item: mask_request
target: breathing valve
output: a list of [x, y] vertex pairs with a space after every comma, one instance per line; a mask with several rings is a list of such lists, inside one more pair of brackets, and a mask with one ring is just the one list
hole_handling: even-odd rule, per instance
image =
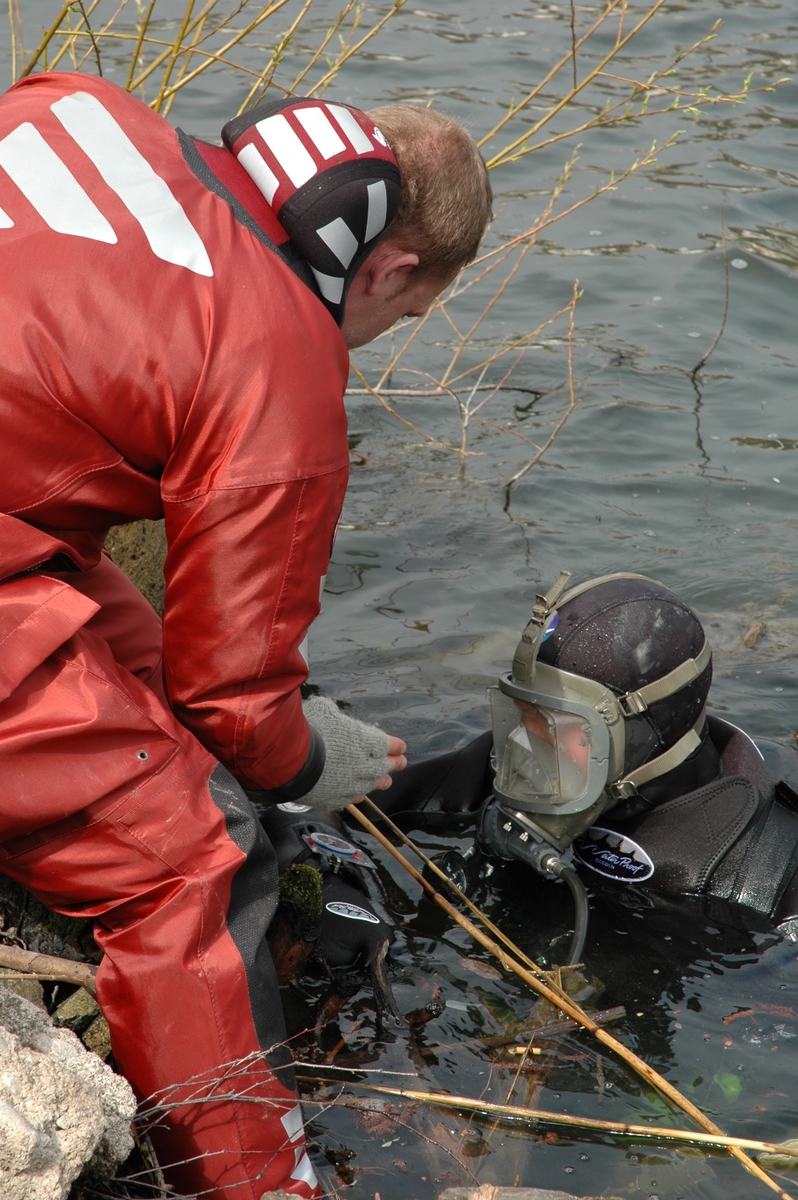
[[572, 866], [573, 855], [570, 847], [561, 852], [556, 851], [551, 842], [546, 840], [524, 813], [506, 808], [495, 796], [490, 796], [479, 813], [478, 830], [480, 845], [484, 852], [492, 856], [523, 861], [543, 876], [558, 876], [563, 866]]

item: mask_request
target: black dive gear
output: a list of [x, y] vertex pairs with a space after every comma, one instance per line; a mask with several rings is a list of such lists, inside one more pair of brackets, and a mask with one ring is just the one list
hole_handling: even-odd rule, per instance
[[563, 573], [547, 595], [537, 595], [532, 617], [516, 649], [513, 666], [490, 691], [496, 768], [495, 794], [511, 813], [522, 813], [539, 836], [561, 852], [610, 807], [637, 794], [640, 786], [672, 770], [699, 749], [704, 731], [704, 708], [711, 678], [711, 650], [696, 615], [662, 584], [641, 575], [615, 574], [588, 581], [562, 594], [567, 575]]
[[494, 703], [494, 750], [485, 734], [463, 750], [407, 768], [388, 792], [372, 796], [402, 828], [465, 829], [472, 813], [482, 854], [525, 862], [541, 874], [561, 873], [573, 864], [572, 845], [590, 883], [600, 887], [602, 878], [673, 894], [700, 896], [726, 910], [726, 922], [734, 925], [733, 909], [747, 910], [743, 920], [781, 921], [794, 916], [798, 936], [798, 754], [764, 739], [757, 744], [736, 727], [705, 713], [712, 675], [711, 652], [698, 616], [661, 583], [636, 574], [607, 575], [564, 592], [564, 574], [547, 595], [538, 596], [509, 673], [501, 678], [499, 707]]
[[607, 813], [600, 824], [629, 838], [642, 847], [654, 865], [649, 885], [661, 891], [707, 897], [712, 899], [719, 918], [733, 925], [737, 921], [728, 906], [741, 906], [777, 924], [794, 915], [787, 894], [798, 867], [798, 753], [767, 740], [754, 740], [730, 723], [712, 716], [707, 719], [708, 740], [717, 757], [719, 769], [715, 778], [625, 819], [623, 813]]
[[[701, 748], [680, 766], [640, 788], [633, 801], [624, 802], [602, 816], [600, 826], [642, 849], [651, 861], [654, 871], [644, 880], [618, 872], [611, 878], [586, 868], [585, 855], [576, 863], [585, 881], [608, 897], [620, 887], [703, 898], [717, 920], [740, 927], [768, 929], [792, 919], [798, 937], [798, 751], [765, 739], [752, 739], [732, 724], [709, 715]], [[481, 852], [496, 857], [526, 860], [521, 822], [492, 836], [505, 812], [491, 794], [490, 734], [481, 736], [461, 750], [409, 766], [386, 792], [374, 792], [371, 797], [404, 830], [452, 831], [461, 835], [479, 825]]]
[[376, 870], [373, 861], [346, 837], [332, 815], [304, 804], [291, 802], [260, 809], [259, 816], [275, 850], [281, 877], [292, 865], [302, 864], [313, 868], [321, 874], [321, 914], [314, 955], [340, 990], [353, 992], [370, 973], [379, 1008], [396, 1019], [398, 1015], [385, 972], [387, 951], [394, 938], [392, 926], [377, 910], [381, 905], [372, 878]]

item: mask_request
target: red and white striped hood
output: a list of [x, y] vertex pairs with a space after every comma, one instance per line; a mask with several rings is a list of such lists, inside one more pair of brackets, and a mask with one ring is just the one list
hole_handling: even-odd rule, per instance
[[229, 122], [222, 131], [223, 141], [258, 188], [299, 254], [311, 269], [319, 295], [338, 323], [342, 323], [348, 286], [361, 264], [386, 232], [399, 205], [401, 182], [396, 160], [382, 133], [362, 111], [340, 104], [306, 99], [280, 101], [263, 105]]

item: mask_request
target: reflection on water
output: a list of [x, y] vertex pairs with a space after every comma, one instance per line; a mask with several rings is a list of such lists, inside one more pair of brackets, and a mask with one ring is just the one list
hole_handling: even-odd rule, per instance
[[[548, 328], [514, 373], [512, 389], [496, 393], [470, 428], [467, 464], [399, 423], [365, 394], [348, 399], [356, 458], [320, 620], [311, 634], [312, 681], [407, 740], [416, 755], [459, 745], [488, 726], [485, 687], [508, 665], [534, 591], [566, 567], [579, 578], [621, 569], [653, 574], [697, 606], [716, 651], [712, 706], [754, 732], [788, 740], [798, 724], [795, 700], [797, 459], [796, 449], [796, 320], [798, 241], [795, 202], [798, 86], [789, 83], [740, 107], [607, 129], [586, 137], [564, 197], [582, 197], [677, 128], [685, 129], [676, 146], [645, 172], [549, 229], [464, 357], [470, 364], [519, 337], [569, 302], [575, 274], [585, 292], [577, 308], [574, 365], [579, 405], [545, 459], [508, 491], [504, 484], [548, 436], [568, 399], [565, 326]], [[642, 891], [595, 901], [586, 968], [603, 989], [596, 1003], [628, 1008], [619, 1033], [730, 1131], [773, 1140], [795, 1136], [794, 1089], [798, 1002], [795, 946], [714, 925], [695, 911], [652, 906]], [[765, 1191], [726, 1158], [621, 1144], [604, 1137], [506, 1128], [379, 1101], [366, 1110], [328, 1109], [313, 1127], [331, 1182], [358, 1200], [430, 1199], [453, 1181], [482, 1180], [629, 1196], [746, 1200]], [[415, 1031], [378, 1031], [370, 995], [358, 993], [321, 1037], [325, 1053], [347, 1039], [334, 1061], [409, 1073], [394, 1080], [504, 1100], [516, 1067], [495, 1064], [479, 1039], [527, 1016], [534, 1000], [514, 977], [485, 978], [463, 964], [483, 955], [378, 852], [390, 909], [400, 921], [393, 983], [403, 1013], [424, 1006], [438, 983], [447, 1006], [444, 1015]], [[381, 39], [335, 83], [327, 97], [366, 105], [392, 99], [436, 102], [482, 133], [496, 121], [496, 106], [524, 93], [569, 42], [570, 5], [428, 1], [406, 7]], [[623, 64], [631, 77], [645, 78], [669, 48], [690, 46], [722, 15], [721, 34], [692, 61], [696, 83], [736, 89], [751, 69], [757, 85], [795, 72], [798, 24], [788, 0], [692, 0], [666, 6]], [[521, 1076], [515, 1098], [545, 1107], [634, 1121], [668, 1120], [663, 1105], [583, 1035], [567, 1035]], [[479, 901], [529, 951], [553, 956], [567, 941], [572, 903], [563, 886], [534, 879], [514, 865], [485, 882]], [[557, 144], [495, 175], [498, 239], [521, 231], [540, 210], [570, 151]], [[213, 138], [242, 96], [240, 83], [220, 71], [178, 98], [170, 119], [193, 133]], [[400, 415], [441, 442], [459, 445], [461, 425], [453, 396], [393, 397]], [[456, 343], [446, 323], [432, 321], [407, 366], [436, 373]], [[730, 303], [724, 335], [705, 369], [690, 377], [722, 322], [725, 282], [722, 225], [728, 247]], [[373, 381], [389, 358], [390, 338], [358, 354], [358, 367]], [[326, 0], [290, 54], [298, 58], [330, 20]], [[24, 0], [30, 35], [52, 17], [46, 0]], [[313, 1008], [311, 989], [289, 999], [295, 1024]], [[394, 374], [392, 388], [418, 387], [422, 377]], [[575, 19], [585, 25], [599, 9], [578, 4]], [[475, 296], [462, 311], [473, 318], [484, 302]]]

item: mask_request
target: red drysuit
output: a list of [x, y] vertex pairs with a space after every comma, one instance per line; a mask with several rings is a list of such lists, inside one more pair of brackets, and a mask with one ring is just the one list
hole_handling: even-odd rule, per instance
[[[345, 345], [329, 311], [257, 232], [259, 196], [229, 150], [189, 147], [163, 119], [110, 83], [81, 75], [53, 74], [26, 79], [0, 99], [0, 638], [0, 868], [60, 913], [97, 917], [97, 939], [105, 953], [98, 975], [98, 998], [110, 1024], [115, 1058], [140, 1095], [179, 1101], [157, 1143], [165, 1161], [192, 1160], [172, 1178], [178, 1187], [222, 1200], [256, 1200], [269, 1188], [316, 1194], [285, 1051], [266, 1052], [284, 1037], [278, 991], [264, 936], [275, 905], [276, 871], [270, 846], [234, 778], [269, 791], [301, 773], [310, 745], [297, 689], [307, 673], [300, 646], [313, 619], [349, 472], [343, 393], [349, 365]], [[164, 516], [168, 541], [161, 675], [161, 625], [152, 610], [100, 549], [110, 524]], [[247, 1099], [206, 1102], [209, 1085], [230, 1061], [245, 1061], [213, 1093], [246, 1092]], [[208, 186], [203, 161], [218, 161], [228, 189]]]

